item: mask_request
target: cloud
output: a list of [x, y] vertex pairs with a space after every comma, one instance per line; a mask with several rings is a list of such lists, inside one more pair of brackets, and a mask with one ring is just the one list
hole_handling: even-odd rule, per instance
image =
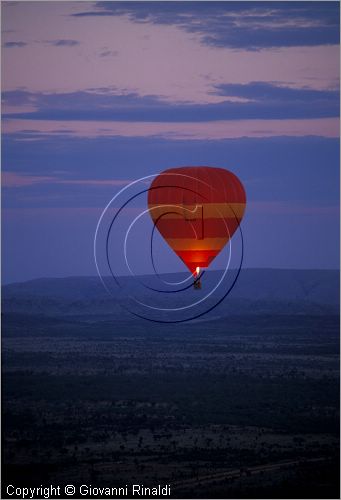
[[1, 180], [3, 188], [14, 188], [32, 186], [38, 184], [46, 183], [50, 183], [54, 181], [54, 177], [48, 176], [36, 176], [19, 174], [7, 171], [2, 171], [1, 176]]
[[322, 118], [320, 119], [302, 120], [238, 120], [201, 122], [171, 123], [149, 122], [72, 121], [58, 122], [58, 129], [54, 120], [7, 120], [3, 125], [3, 133], [14, 136], [17, 141], [41, 141], [49, 137], [56, 137], [102, 138], [117, 137], [164, 138], [173, 141], [219, 140], [246, 137], [260, 138], [265, 137], [288, 136], [297, 137], [308, 136], [331, 137], [338, 138], [340, 133], [339, 118]]
[[[22, 176], [53, 177], [52, 181], [32, 184], [25, 188], [3, 190], [3, 206], [99, 206], [107, 203], [116, 189], [105, 182], [100, 186], [81, 184], [85, 180], [96, 181], [137, 179], [147, 175], [159, 172], [167, 168], [184, 165], [213, 165], [229, 169], [236, 173], [246, 187], [248, 201], [270, 201], [305, 202], [320, 206], [338, 205], [340, 200], [339, 181], [340, 177], [339, 148], [339, 138], [307, 137], [260, 137], [211, 140], [188, 140], [147, 137], [117, 137], [101, 136], [90, 138], [74, 136], [69, 137], [44, 135], [38, 142], [17, 142], [15, 135], [4, 134], [2, 139], [3, 149], [6, 153], [2, 163], [2, 170]], [[80, 185], [59, 183], [55, 181], [81, 181]], [[26, 189], [31, 200], [24, 199], [22, 189]], [[326, 128], [321, 124], [322, 132]], [[40, 196], [45, 196], [43, 203]]]
[[262, 82], [255, 82], [248, 84], [225, 84], [215, 85], [212, 92], [224, 99], [217, 103], [200, 104], [184, 103], [172, 103], [153, 95], [141, 96], [136, 93], [118, 94], [87, 92], [82, 91], [62, 94], [49, 94], [31, 93], [23, 91], [11, 91], [3, 93], [4, 107], [8, 104], [12, 105], [17, 101], [20, 106], [34, 103], [35, 111], [6, 114], [5, 110], [2, 118], [13, 118], [35, 120], [75, 121], [142, 122], [178, 123], [183, 122], [207, 122], [225, 120], [282, 120], [328, 118], [339, 117], [339, 92], [332, 90], [315, 90], [303, 88], [300, 89]]
[[[201, 43], [204, 35], [184, 29], [175, 24], [167, 24], [168, 16], [164, 24], [148, 22], [136, 22], [129, 14], [79, 18], [70, 15], [93, 7], [91, 2], [21, 2], [10, 10], [4, 4], [3, 27], [15, 31], [17, 39], [28, 44], [19, 50], [3, 50], [3, 90], [13, 90], [24, 87], [28, 90], [46, 93], [59, 92], [70, 92], [114, 85], [118, 89], [124, 89], [144, 95], [156, 95], [170, 101], [199, 103], [218, 102], [220, 97], [211, 93], [212, 84], [229, 83], [249, 83], [253, 81], [280, 82], [292, 86], [300, 87], [307, 85], [316, 89], [338, 87], [339, 69], [339, 43], [332, 45], [287, 47], [250, 51], [247, 45], [252, 46], [253, 36], [241, 37], [245, 47], [218, 47], [214, 45]], [[234, 2], [171, 2], [175, 8], [192, 9], [192, 13], [183, 13], [182, 18], [192, 19], [191, 26], [195, 24], [192, 17], [197, 15], [199, 26], [206, 23], [206, 12], [202, 10], [204, 3], [212, 14], [207, 13], [213, 31], [214, 23], [220, 26], [224, 19], [218, 9], [220, 3], [235, 6]], [[244, 9], [243, 13], [239, 12], [224, 13], [230, 19], [235, 19], [235, 23], [252, 23], [255, 17]], [[80, 45], [72, 47], [51, 45], [48, 41], [69, 40], [78, 41]], [[324, 23], [325, 19], [322, 14], [320, 19], [300, 21], [301, 24]], [[146, 8], [157, 9], [160, 2], [148, 2]], [[287, 2], [286, 16], [290, 18], [293, 3]], [[13, 35], [8, 33], [4, 35], [4, 42], [13, 41]], [[105, 2], [109, 6], [114, 7], [117, 2]], [[269, 16], [263, 12], [264, 23]], [[263, 28], [257, 28], [256, 32], [263, 33]], [[227, 23], [225, 31], [232, 32]], [[109, 51], [116, 55], [104, 55]], [[128, 9], [130, 5], [122, 5]]]
[[138, 2], [97, 2], [94, 9], [73, 13], [72, 16], [79, 18], [88, 17], [127, 16], [136, 23], [147, 23], [163, 25], [174, 25], [190, 33], [199, 34], [203, 43], [218, 47], [244, 48], [248, 50], [253, 50], [268, 47], [308, 46], [339, 43], [339, 6], [336, 2], [237, 2]]
[[53, 176], [30, 175], [6, 171], [2, 171], [1, 176], [1, 181], [4, 188], [23, 188], [43, 184], [87, 186], [98, 187], [121, 186], [129, 184], [132, 180], [120, 179], [64, 179], [60, 177]]
[[258, 81], [260, 82], [251, 82], [247, 84], [231, 84], [227, 83], [215, 85], [215, 91], [216, 95], [235, 96], [254, 100], [272, 102], [276, 101], [287, 102], [309, 102], [310, 104], [318, 102], [333, 102], [336, 108], [339, 106], [340, 94], [338, 90], [318, 90], [307, 88], [295, 88], [273, 83]]
[[48, 43], [56, 47], [72, 47], [78, 45], [79, 45], [80, 42], [76, 40], [66, 39], [57, 39], [59, 40], [54, 40], [48, 41]]
[[70, 180], [61, 180], [57, 183], [62, 184], [70, 185], [87, 186], [97, 186], [101, 187], [118, 186], [123, 186], [127, 185], [132, 182], [132, 180], [124, 179], [74, 179]]
[[118, 55], [118, 51], [112, 50], [108, 50], [106, 49], [102, 51], [99, 54], [100, 57], [114, 57]]
[[248, 84], [214, 84], [212, 92], [224, 100], [218, 103], [207, 104], [173, 103], [155, 96], [141, 96], [136, 93], [117, 94], [113, 88], [92, 89], [86, 92], [44, 94], [28, 92], [23, 90], [3, 92], [3, 133], [15, 135], [18, 141], [38, 141], [47, 136], [93, 137], [157, 137], [172, 140], [219, 140], [243, 137], [306, 136], [338, 137], [340, 132], [339, 117], [339, 92], [334, 90], [317, 90], [306, 88], [294, 88], [274, 83], [260, 82], [252, 82]]
[[4, 45], [5, 48], [18, 48], [23, 47], [27, 45], [27, 43], [22, 41], [7, 41], [9, 42], [5, 42]]

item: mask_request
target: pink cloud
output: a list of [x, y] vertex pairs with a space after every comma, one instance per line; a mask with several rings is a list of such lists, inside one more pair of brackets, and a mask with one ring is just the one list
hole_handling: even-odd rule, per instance
[[37, 107], [33, 105], [29, 104], [23, 105], [17, 105], [5, 103], [2, 106], [2, 113], [5, 114], [25, 113], [37, 111]]
[[[246, 50], [208, 46], [201, 43], [201, 35], [194, 33], [188, 33], [174, 26], [134, 22], [123, 16], [85, 17], [81, 20], [69, 15], [84, 10], [84, 2], [4, 2], [3, 11], [4, 42], [12, 42], [12, 32], [27, 44], [23, 47], [3, 51], [3, 90], [13, 90], [22, 87], [35, 92], [70, 92], [94, 88], [114, 88], [146, 95], [158, 95], [171, 101], [218, 102], [224, 99], [211, 93], [213, 84], [226, 83], [248, 83], [253, 81], [278, 82], [296, 87], [308, 86], [315, 89], [338, 88], [339, 70], [339, 45], [270, 48], [252, 52]], [[72, 47], [55, 47], [40, 41], [59, 38], [76, 40], [80, 43]], [[115, 52], [115, 58], [99, 57], [103, 50]], [[250, 24], [252, 17], [239, 16], [238, 22]], [[257, 28], [264, 27], [265, 18]]]
[[[279, 119], [263, 120], [258, 119], [252, 120], [240, 120], [184, 123], [132, 122], [74, 121], [56, 122], [52, 120], [36, 120], [6, 119], [3, 124], [3, 132], [11, 134], [29, 131], [43, 135], [63, 135], [92, 138], [117, 136], [130, 137], [159, 137], [176, 140], [207, 139], [214, 140], [245, 137], [300, 136], [307, 136], [340, 137], [340, 122], [338, 117], [332, 118], [300, 119], [277, 120]], [[21, 140], [26, 140], [25, 136]]]
[[[48, 220], [52, 217], [60, 217], [60, 216], [69, 218], [83, 216], [92, 216], [97, 218], [97, 221], [102, 213], [104, 208], [103, 206], [97, 207], [77, 207], [73, 206], [69, 207], [55, 207], [43, 206], [38, 208], [34, 207], [14, 208], [5, 207], [2, 209], [3, 213], [6, 217], [16, 218], [18, 217], [22, 218], [23, 214], [27, 217], [43, 217]], [[146, 207], [125, 207], [121, 215], [137, 215], [146, 209]], [[119, 209], [121, 207], [111, 207], [112, 211]]]
[[1, 178], [3, 186], [11, 188], [31, 186], [37, 184], [54, 182], [54, 177], [46, 176], [35, 176], [18, 174], [6, 171], [2, 171]]
[[123, 186], [129, 184], [132, 180], [110, 179], [105, 179], [101, 180], [95, 179], [73, 179], [67, 180], [61, 179], [55, 176], [39, 176], [18, 174], [7, 171], [2, 171], [2, 186], [9, 188], [17, 188], [30, 186], [38, 184], [63, 184], [78, 185], [101, 186], [105, 187], [110, 186]]
[[128, 184], [133, 181], [132, 180], [110, 179], [100, 179], [102, 180], [94, 179], [83, 179], [79, 180], [76, 179], [72, 180], [58, 180], [57, 183], [60, 184], [80, 185], [99, 186], [107, 187], [108, 186], [123, 186]]

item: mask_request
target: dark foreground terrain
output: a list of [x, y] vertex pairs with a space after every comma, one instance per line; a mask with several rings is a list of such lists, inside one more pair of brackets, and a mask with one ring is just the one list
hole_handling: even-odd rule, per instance
[[[84, 485], [103, 488], [139, 484], [149, 487], [170, 484], [173, 498], [339, 498], [339, 345], [338, 274], [307, 274], [299, 276], [299, 286], [292, 286], [296, 296], [274, 298], [273, 304], [268, 297], [250, 297], [243, 315], [243, 294], [229, 297], [216, 316], [203, 321], [174, 325], [152, 324], [125, 317], [104, 304], [105, 297], [82, 296], [91, 284], [82, 280], [62, 283], [58, 280], [40, 281], [3, 287], [3, 498], [9, 498], [5, 486]], [[81, 290], [75, 299], [72, 286]], [[267, 274], [262, 282], [273, 282]]]

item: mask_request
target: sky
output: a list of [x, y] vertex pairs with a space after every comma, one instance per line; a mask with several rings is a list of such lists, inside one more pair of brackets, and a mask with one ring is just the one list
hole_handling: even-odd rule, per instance
[[[339, 266], [339, 73], [339, 2], [227, 2], [95, 2], [5, 1], [1, 3], [2, 57], [2, 282], [21, 281], [45, 276], [94, 275], [93, 240], [98, 219], [111, 197], [131, 181], [172, 167], [190, 165], [208, 165], [226, 168], [238, 176], [246, 189], [247, 207], [242, 224], [245, 248], [244, 267], [303, 268], [333, 269]], [[169, 255], [160, 242], [160, 265], [166, 265]], [[184, 270], [183, 264], [172, 259], [172, 270]], [[146, 221], [137, 232], [136, 239], [144, 237]], [[145, 209], [145, 200], [140, 198], [140, 208]], [[139, 263], [138, 251], [131, 258]], [[146, 271], [141, 263], [139, 272]]]

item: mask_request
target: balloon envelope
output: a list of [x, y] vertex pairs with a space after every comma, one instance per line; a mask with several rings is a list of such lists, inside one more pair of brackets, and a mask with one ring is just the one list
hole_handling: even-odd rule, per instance
[[191, 272], [195, 273], [197, 267], [206, 269], [227, 243], [237, 229], [245, 211], [246, 199], [245, 191], [239, 179], [232, 172], [221, 168], [199, 166], [201, 167], [186, 167], [167, 169], [153, 180], [148, 192], [148, 203], [149, 211], [154, 223], [161, 234], [173, 250], [182, 260]]

